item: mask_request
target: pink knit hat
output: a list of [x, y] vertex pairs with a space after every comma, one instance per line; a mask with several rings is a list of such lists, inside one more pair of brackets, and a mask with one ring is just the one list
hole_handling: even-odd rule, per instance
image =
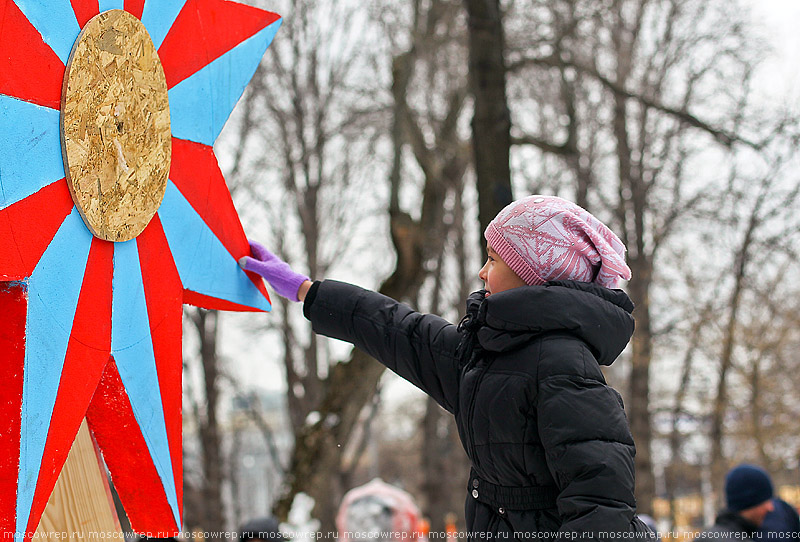
[[631, 272], [625, 262], [625, 247], [621, 240], [606, 226], [587, 211], [575, 204], [554, 196], [532, 195], [514, 202], [503, 209], [488, 226], [484, 234], [490, 246], [515, 273], [528, 285], [539, 285], [551, 280], [571, 280], [596, 283], [607, 288], [616, 288], [619, 279], [630, 280]]

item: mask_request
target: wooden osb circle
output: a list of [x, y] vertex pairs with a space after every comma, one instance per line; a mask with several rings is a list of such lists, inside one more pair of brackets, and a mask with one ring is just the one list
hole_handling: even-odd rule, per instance
[[93, 17], [82, 30], [72, 50], [66, 70], [62, 95], [61, 137], [64, 162], [70, 192], [89, 230], [98, 238], [119, 242], [133, 239], [141, 233], [155, 214], [164, 196], [171, 159], [171, 137], [167, 85], [162, 65], [150, 37], [141, 21], [123, 10], [110, 10]]

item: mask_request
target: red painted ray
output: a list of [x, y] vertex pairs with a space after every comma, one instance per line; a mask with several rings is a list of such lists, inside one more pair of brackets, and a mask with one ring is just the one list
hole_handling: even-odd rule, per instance
[[28, 533], [35, 531], [66, 458], [106, 365], [110, 359], [111, 343], [112, 289], [113, 265], [113, 243], [94, 238], [90, 250], [58, 390], [48, 433], [27, 528]]
[[[172, 143], [172, 158], [170, 178], [181, 193], [235, 259], [251, 255], [248, 242], [232, 200], [230, 193], [216, 159], [212, 147], [189, 141], [173, 138]], [[264, 297], [269, 299], [263, 280], [257, 274], [247, 273]], [[254, 310], [229, 302], [229, 307], [222, 310]], [[201, 296], [192, 292], [189, 296], [198, 301]], [[205, 302], [197, 305], [211, 309]], [[196, 304], [185, 299], [187, 303]]]
[[41, 36], [12, 0], [0, 0], [0, 76], [0, 94], [11, 96], [30, 102], [55, 109], [60, 109], [60, 100], [65, 67], [53, 50], [44, 42]]
[[116, 365], [112, 357], [106, 368], [87, 412], [87, 421], [109, 469], [114, 483], [134, 531], [144, 534], [158, 532], [160, 537], [178, 535], [178, 529], [158, 474], [134, 414]]
[[179, 510], [183, 510], [182, 457], [182, 351], [181, 347], [182, 325], [182, 285], [157, 213], [137, 239], [139, 257], [160, 391], [173, 470]]
[[195, 292], [186, 288], [183, 292], [183, 299], [184, 303], [194, 306], [208, 309], [244, 312], [262, 312], [261, 309], [235, 303]]
[[90, 19], [99, 13], [99, 4], [98, 0], [70, 0], [75, 15], [80, 27], [83, 28]]
[[17, 481], [19, 470], [21, 408], [23, 381], [23, 368], [25, 352], [25, 334], [27, 314], [27, 288], [23, 282], [0, 283], [0, 302], [3, 323], [0, 327], [0, 380], [3, 399], [0, 403], [0, 477], [0, 492], [3, 496], [3, 506], [0, 510], [0, 531], [4, 533], [12, 533], [16, 531], [16, 507]]
[[168, 87], [172, 87], [280, 18], [278, 14], [224, 0], [187, 0], [158, 51], [164, 69]]
[[142, 15], [144, 6], [144, 0], [124, 0], [124, 9], [131, 14], [140, 19]]
[[[60, 226], [74, 206], [65, 178], [43, 188], [36, 193], [0, 211], [0, 254], [4, 255], [0, 263], [0, 280], [20, 280], [30, 275]], [[30, 217], [37, 217], [33, 221]]]

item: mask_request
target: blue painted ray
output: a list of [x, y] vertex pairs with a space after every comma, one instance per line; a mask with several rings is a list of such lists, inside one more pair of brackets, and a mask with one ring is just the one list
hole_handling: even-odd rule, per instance
[[92, 235], [86, 228], [77, 210], [73, 209], [61, 226], [28, 280], [29, 298], [23, 391], [20, 457], [17, 503], [17, 533], [24, 533], [27, 525], [59, 383], [92, 240]]
[[99, 14], [109, 10], [115, 9], [124, 10], [124, 0], [98, 0]]
[[114, 244], [114, 265], [111, 342], [112, 353], [136, 419], [164, 488], [177, 525], [181, 523], [161, 397], [155, 358], [149, 324], [148, 314], [136, 240]]
[[156, 49], [158, 49], [184, 5], [186, 0], [146, 0], [144, 6], [141, 20], [148, 32]]
[[61, 153], [59, 111], [27, 102], [8, 96], [0, 95], [0, 210], [35, 193], [42, 188], [64, 177], [64, 167]]
[[184, 288], [201, 294], [266, 311], [270, 310], [270, 304], [241, 269], [236, 261], [221, 242], [195, 211], [171, 181], [167, 185], [165, 196], [158, 213]]
[[179, 138], [209, 145], [213, 144], [237, 102], [254, 73], [266, 49], [271, 42], [281, 23], [280, 19], [243, 42], [169, 90], [170, 111], [173, 136]]

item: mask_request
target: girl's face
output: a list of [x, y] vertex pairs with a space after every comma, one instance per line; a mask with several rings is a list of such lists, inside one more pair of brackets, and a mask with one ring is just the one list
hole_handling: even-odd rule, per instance
[[480, 271], [479, 276], [484, 283], [487, 297], [491, 294], [500, 292], [525, 285], [525, 283], [500, 257], [487, 243], [488, 258], [486, 263]]

